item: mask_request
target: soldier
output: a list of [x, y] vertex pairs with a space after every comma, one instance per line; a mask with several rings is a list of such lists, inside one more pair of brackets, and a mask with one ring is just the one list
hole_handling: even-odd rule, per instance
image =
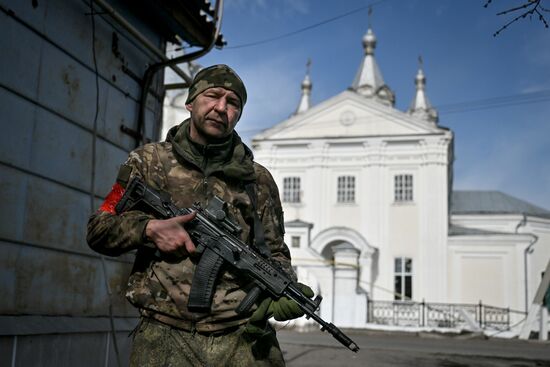
[[[234, 128], [242, 113], [247, 97], [245, 86], [237, 74], [226, 65], [215, 65], [199, 71], [190, 87], [186, 107], [191, 112], [191, 117], [169, 131], [166, 142], [147, 144], [130, 153], [128, 160], [121, 167], [116, 183], [99, 210], [89, 218], [87, 239], [91, 248], [102, 254], [116, 256], [137, 248], [136, 260], [127, 287], [126, 297], [141, 313], [140, 323], [134, 333], [134, 341], [130, 361], [132, 366], [284, 366], [284, 361], [273, 329], [266, 320], [271, 317], [281, 321], [300, 317], [303, 313], [296, 303], [284, 297], [278, 300], [262, 299], [246, 314], [237, 314], [235, 310], [250, 288], [250, 284], [229, 268], [224, 268], [217, 281], [210, 312], [197, 313], [186, 308], [197, 259], [195, 245], [185, 229], [185, 224], [194, 218], [194, 213], [161, 221], [142, 211], [130, 211], [117, 215], [114, 208], [124, 191], [124, 186], [132, 176], [139, 176], [150, 186], [170, 193], [173, 201], [180, 207], [190, 207], [196, 202], [206, 205], [215, 194], [228, 203], [228, 216], [242, 227], [241, 240], [254, 246], [268, 248], [272, 256], [295, 280], [295, 275], [291, 267], [289, 250], [283, 241], [284, 228], [283, 215], [277, 187], [269, 172], [253, 160], [252, 152], [240, 139]], [[303, 292], [311, 297], [314, 293], [304, 285]], [[155, 257], [151, 247], [160, 251], [161, 257]]]

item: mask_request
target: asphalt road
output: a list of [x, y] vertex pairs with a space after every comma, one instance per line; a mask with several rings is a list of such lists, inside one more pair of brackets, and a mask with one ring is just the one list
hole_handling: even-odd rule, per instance
[[354, 353], [343, 347], [328, 334], [319, 332], [300, 333], [281, 329], [277, 334], [288, 367], [309, 366], [339, 366], [350, 367], [359, 366], [388, 367], [392, 366], [455, 367], [535, 367], [550, 366], [550, 342], [529, 341], [502, 339], [487, 339], [480, 336], [457, 336], [451, 337], [432, 334], [416, 334], [356, 331], [347, 333], [361, 348], [358, 353]]

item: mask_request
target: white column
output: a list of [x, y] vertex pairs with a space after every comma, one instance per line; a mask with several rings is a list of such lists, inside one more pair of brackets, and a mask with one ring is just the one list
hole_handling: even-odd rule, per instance
[[[357, 313], [357, 306], [362, 303], [357, 302], [358, 263], [359, 251], [348, 243], [343, 243], [332, 248], [334, 257], [334, 294], [333, 298], [334, 302], [334, 316], [333, 321], [335, 325], [342, 327], [354, 327], [356, 323], [355, 317]], [[366, 309], [362, 311], [366, 313]]]
[[540, 310], [540, 319], [539, 336], [539, 340], [543, 340], [544, 341], [548, 340], [548, 312], [547, 307], [543, 305]]

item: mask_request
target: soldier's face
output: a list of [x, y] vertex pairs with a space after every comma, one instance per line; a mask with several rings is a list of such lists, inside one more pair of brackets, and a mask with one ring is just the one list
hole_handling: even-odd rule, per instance
[[220, 87], [214, 87], [205, 90], [194, 99], [191, 103], [185, 106], [191, 113], [190, 135], [192, 140], [198, 143], [203, 144], [214, 143], [227, 137], [232, 133], [241, 113], [241, 103], [237, 94], [230, 90]]

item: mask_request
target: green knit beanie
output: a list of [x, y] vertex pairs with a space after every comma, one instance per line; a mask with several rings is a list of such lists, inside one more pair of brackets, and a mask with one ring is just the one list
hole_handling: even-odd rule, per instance
[[208, 67], [201, 70], [197, 74], [189, 88], [189, 92], [186, 104], [191, 103], [196, 97], [198, 95], [207, 89], [214, 87], [221, 87], [235, 92], [241, 101], [241, 108], [243, 108], [247, 99], [247, 93], [243, 82], [236, 72], [228, 66], [223, 64], [219, 64]]

